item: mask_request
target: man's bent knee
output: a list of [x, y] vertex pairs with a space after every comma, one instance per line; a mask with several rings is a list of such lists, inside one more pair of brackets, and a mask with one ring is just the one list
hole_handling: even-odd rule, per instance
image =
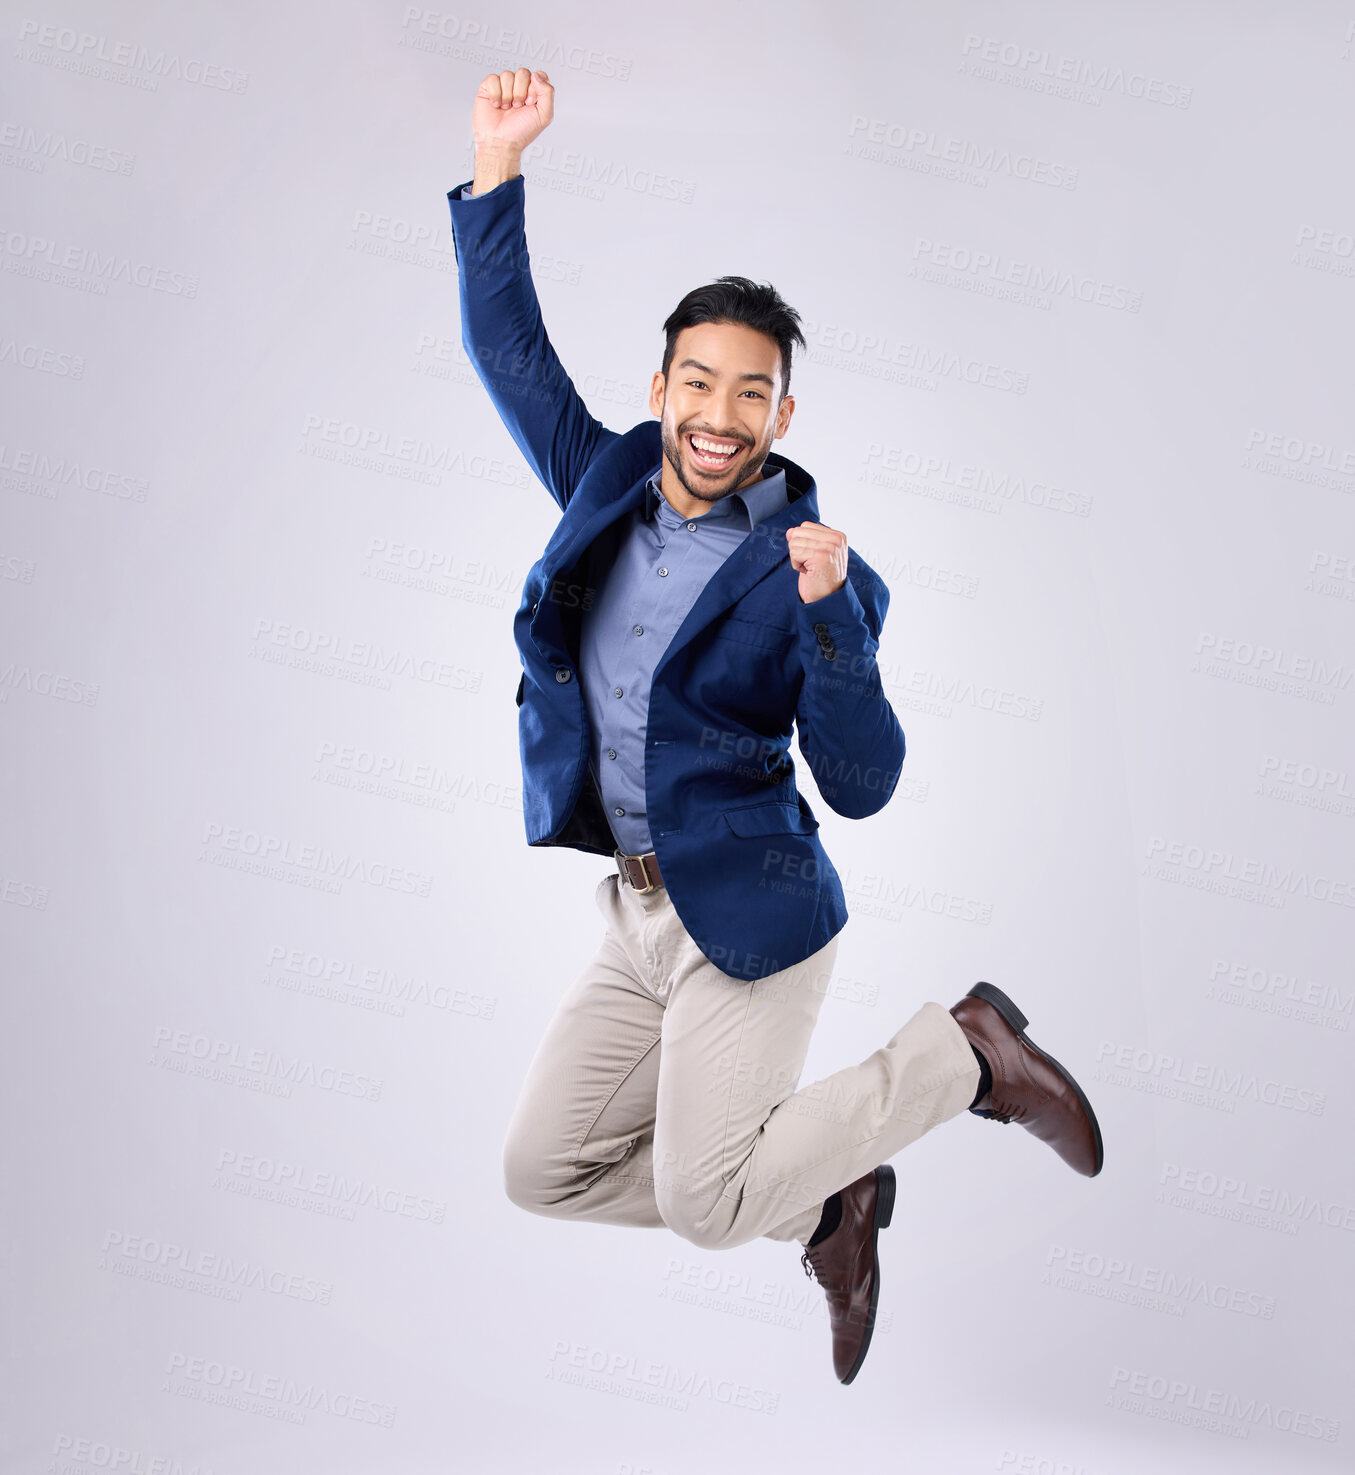
[[720, 1185], [702, 1189], [655, 1181], [655, 1193], [658, 1212], [665, 1225], [680, 1237], [701, 1248], [714, 1249], [725, 1247], [731, 1236], [738, 1201], [722, 1197]]
[[510, 1132], [503, 1146], [501, 1164], [503, 1188], [508, 1199], [519, 1208], [536, 1213], [548, 1213], [552, 1205], [559, 1198], [558, 1185], [551, 1182], [544, 1159], [531, 1143]]
[[[789, 1180], [758, 1192], [758, 1228], [752, 1224], [752, 1212], [740, 1213], [743, 1201], [737, 1187], [717, 1183], [698, 1185], [671, 1180], [656, 1183], [656, 1198], [659, 1214], [669, 1229], [698, 1247], [710, 1249], [729, 1249], [745, 1244], [767, 1232], [767, 1228], [813, 1209], [821, 1209], [823, 1200], [804, 1185]], [[777, 1212], [764, 1223], [768, 1200], [774, 1200]]]

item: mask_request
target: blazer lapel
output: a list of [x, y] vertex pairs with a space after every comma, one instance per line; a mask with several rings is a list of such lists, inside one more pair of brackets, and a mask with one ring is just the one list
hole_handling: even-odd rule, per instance
[[759, 522], [710, 578], [669, 643], [653, 673], [655, 683], [668, 663], [697, 633], [748, 593], [750, 589], [778, 568], [789, 563], [786, 530], [805, 521], [818, 521], [815, 483], [800, 467], [779, 456], [768, 456], [768, 462], [786, 471], [788, 491], [801, 493], [775, 514]]
[[[584, 475], [565, 516], [561, 518], [542, 556], [542, 566], [548, 580], [561, 570], [571, 567], [605, 528], [640, 505], [643, 499], [645, 479], [662, 457], [658, 421], [643, 423], [620, 437]], [[621, 484], [627, 490], [599, 501], [598, 496]], [[578, 502], [579, 517], [569, 517]]]
[[[658, 421], [642, 422], [620, 438], [585, 474], [539, 563], [546, 584], [558, 574], [573, 567], [600, 534], [642, 503], [647, 475], [662, 457]], [[758, 523], [709, 579], [665, 650], [654, 672], [655, 682], [670, 659], [700, 631], [776, 569], [790, 562], [784, 533], [789, 527], [818, 519], [816, 485], [808, 473], [794, 463], [773, 453], [767, 456], [767, 465], [785, 471], [791, 500], [775, 514]], [[603, 494], [620, 483], [626, 490], [598, 503], [595, 485]], [[569, 517], [577, 505], [581, 516], [575, 521]], [[596, 482], [587, 485], [595, 472], [600, 473]]]

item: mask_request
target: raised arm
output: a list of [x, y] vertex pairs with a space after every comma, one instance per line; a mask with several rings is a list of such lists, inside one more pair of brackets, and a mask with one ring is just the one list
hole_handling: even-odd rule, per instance
[[458, 264], [463, 344], [500, 416], [528, 463], [563, 510], [588, 464], [616, 434], [591, 415], [564, 370], [546, 334], [530, 272], [524, 224], [524, 183], [520, 171], [521, 153], [552, 120], [554, 92], [545, 72], [524, 68], [487, 75], [476, 93], [472, 117], [476, 169], [469, 193], [464, 185], [448, 192], [454, 247]]

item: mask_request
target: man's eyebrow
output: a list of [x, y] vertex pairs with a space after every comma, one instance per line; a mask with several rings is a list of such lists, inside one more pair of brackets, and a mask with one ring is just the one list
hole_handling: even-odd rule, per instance
[[[678, 368], [694, 368], [712, 377], [719, 377], [718, 372], [694, 359], [688, 358], [679, 363]], [[742, 381], [752, 381], [764, 383], [771, 387], [775, 387], [772, 377], [764, 373], [746, 372], [737, 377]]]

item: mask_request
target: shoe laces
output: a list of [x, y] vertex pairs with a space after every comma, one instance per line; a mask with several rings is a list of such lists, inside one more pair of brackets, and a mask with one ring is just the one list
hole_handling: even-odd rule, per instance
[[1027, 1113], [1028, 1109], [1026, 1105], [1018, 1105], [1014, 1106], [994, 1101], [992, 1109], [975, 1109], [973, 1114], [997, 1121], [1003, 1124], [1008, 1124], [1014, 1121], [1021, 1122]]
[[822, 1267], [817, 1252], [817, 1246], [812, 1249], [807, 1249], [802, 1253], [801, 1262], [808, 1277], [820, 1284], [825, 1293], [830, 1316], [836, 1319], [843, 1314], [849, 1298], [844, 1293], [843, 1288], [824, 1281], [821, 1271]]

